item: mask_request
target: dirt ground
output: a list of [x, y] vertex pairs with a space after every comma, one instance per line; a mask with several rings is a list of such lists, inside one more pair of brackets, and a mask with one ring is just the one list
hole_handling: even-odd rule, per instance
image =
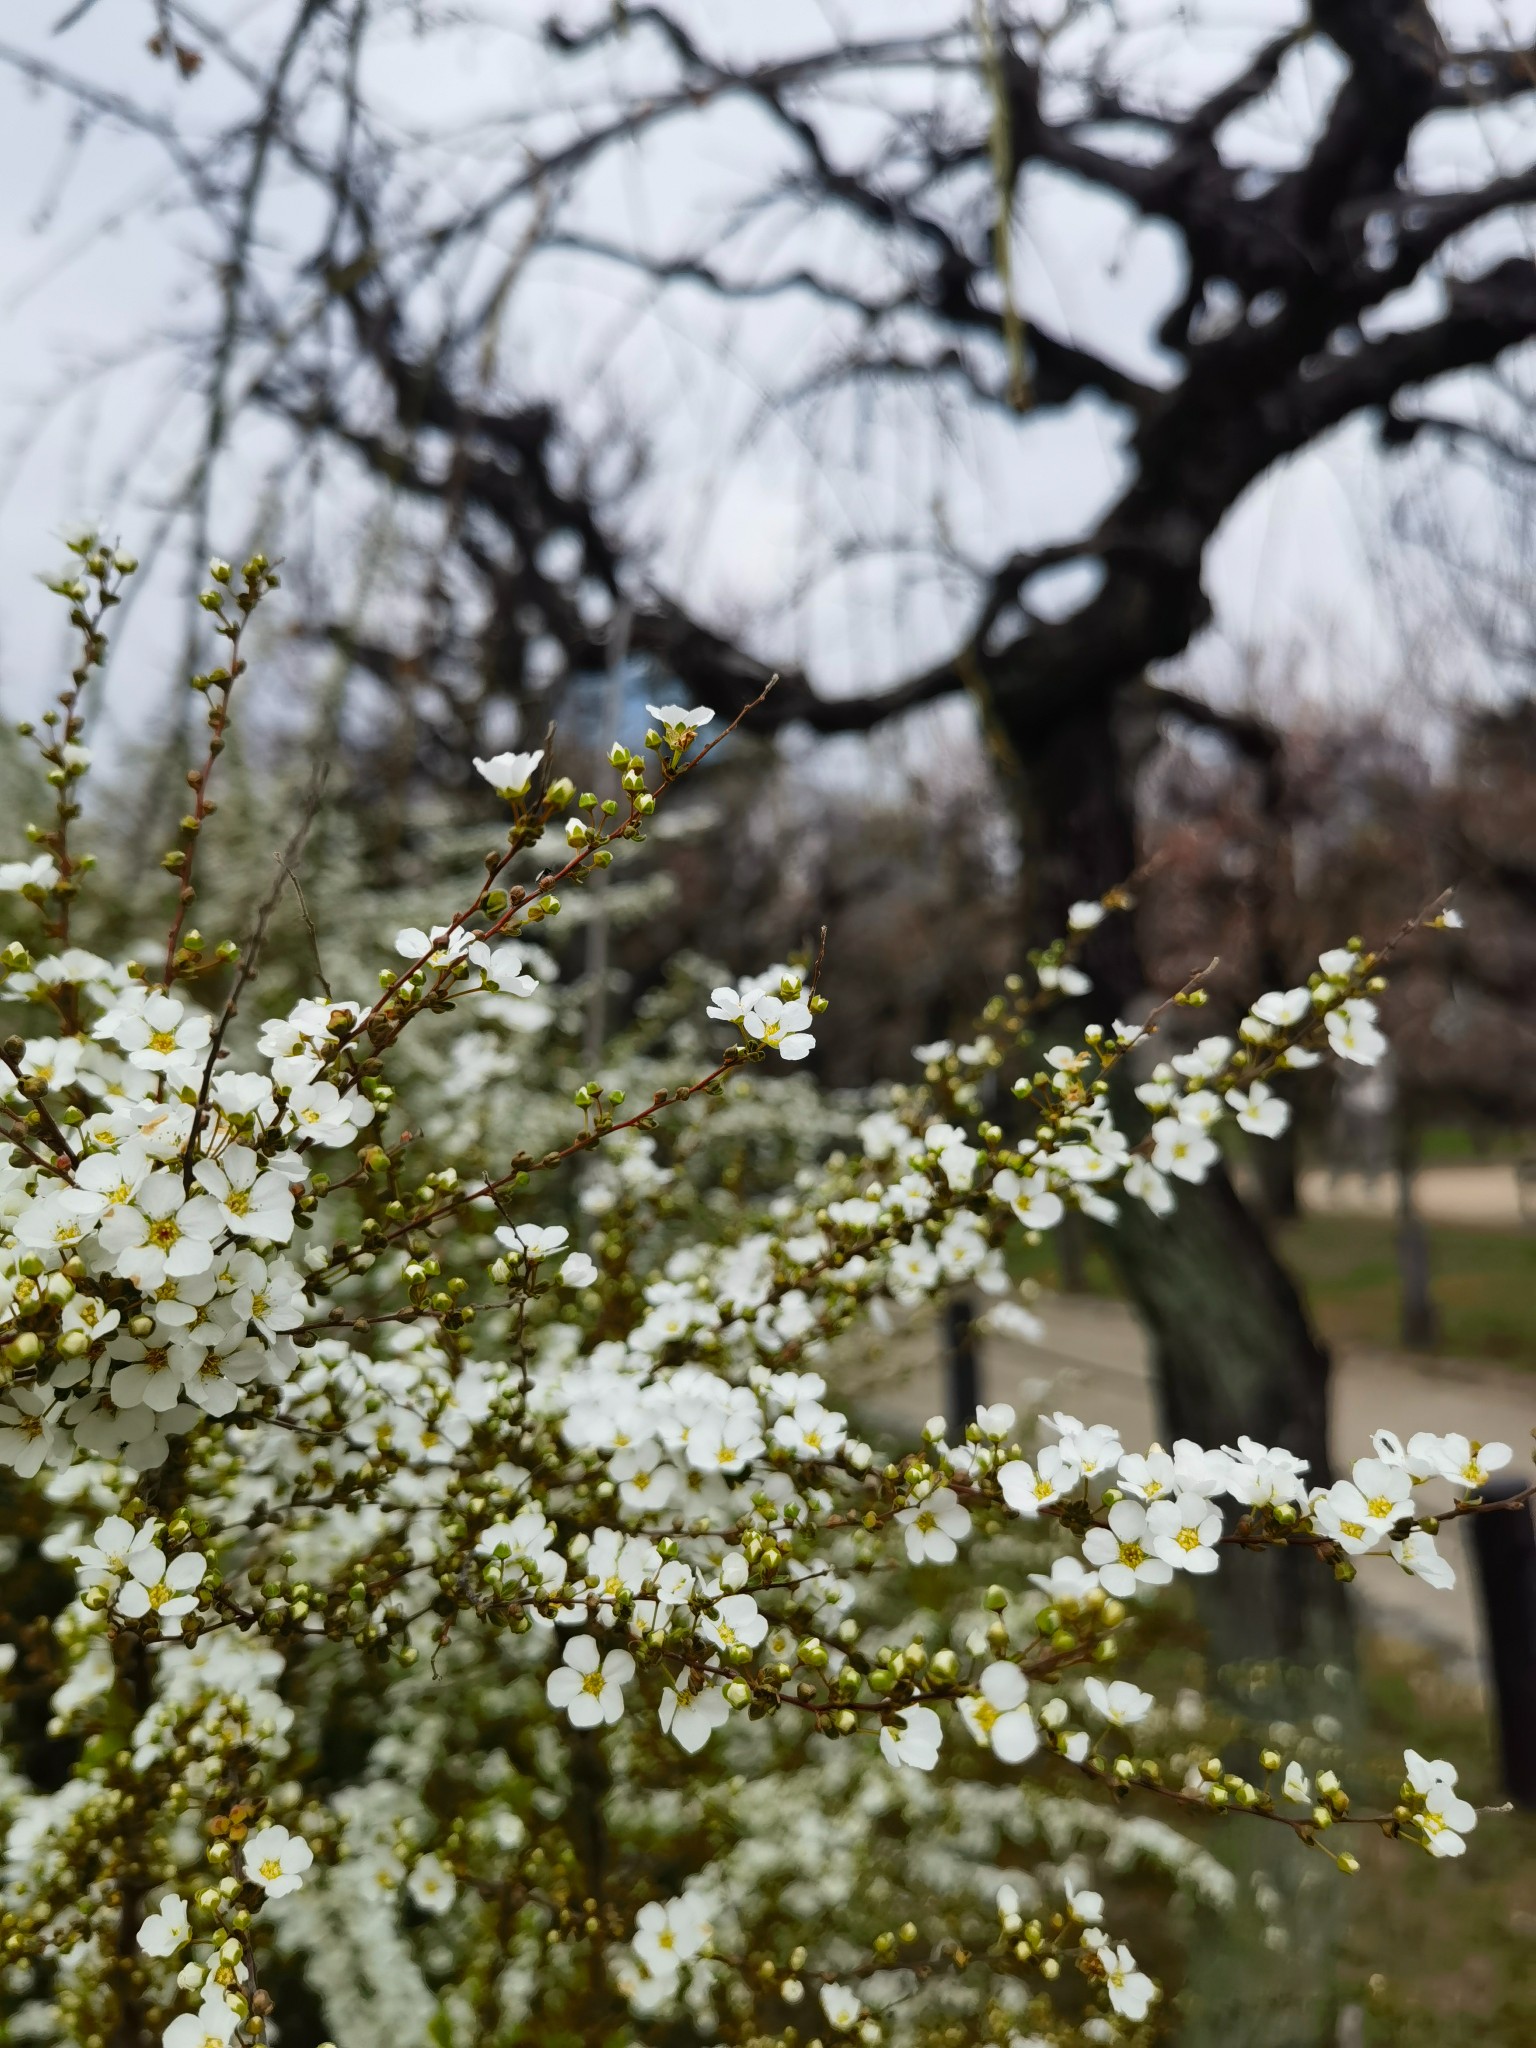
[[[1146, 1343], [1133, 1314], [1119, 1302], [1055, 1295], [1037, 1304], [1047, 1334], [1039, 1345], [989, 1338], [981, 1348], [982, 1398], [1010, 1401], [1023, 1418], [1057, 1408], [1117, 1426], [1128, 1446], [1142, 1447], [1160, 1436]], [[1530, 1474], [1536, 1391], [1531, 1375], [1486, 1364], [1417, 1358], [1364, 1347], [1342, 1347], [1336, 1356], [1331, 1437], [1337, 1467], [1369, 1452], [1371, 1430], [1385, 1426], [1405, 1437], [1415, 1430], [1460, 1431], [1483, 1441], [1501, 1439], [1514, 1447], [1514, 1468]], [[1482, 1621], [1470, 1559], [1459, 1529], [1449, 1526], [1440, 1544], [1457, 1568], [1455, 1589], [1435, 1592], [1404, 1573], [1387, 1556], [1363, 1559], [1354, 1590], [1371, 1633], [1422, 1645], [1442, 1660], [1446, 1676], [1481, 1683]], [[860, 1350], [840, 1362], [835, 1376], [838, 1395], [892, 1426], [915, 1430], [945, 1406], [941, 1334], [932, 1318], [917, 1320], [887, 1339], [871, 1335]]]
[[[1424, 1222], [1497, 1229], [1536, 1228], [1536, 1179], [1523, 1184], [1513, 1163], [1505, 1161], [1481, 1164], [1426, 1166], [1415, 1177], [1415, 1204]], [[1303, 1208], [1310, 1213], [1367, 1215], [1385, 1217], [1395, 1214], [1397, 1191], [1393, 1176], [1315, 1169], [1302, 1174], [1298, 1191]]]

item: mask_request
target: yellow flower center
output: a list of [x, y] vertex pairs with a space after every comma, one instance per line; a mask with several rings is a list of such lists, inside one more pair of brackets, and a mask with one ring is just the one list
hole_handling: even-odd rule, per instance
[[258, 1873], [263, 1882], [273, 1882], [281, 1878], [283, 1874], [280, 1858], [269, 1857], [260, 1864]]
[[167, 1250], [178, 1241], [181, 1234], [179, 1227], [173, 1216], [153, 1221], [149, 1226], [147, 1234], [148, 1242], [162, 1250]]
[[1175, 1539], [1179, 1547], [1183, 1548], [1187, 1552], [1192, 1552], [1200, 1547], [1200, 1536], [1197, 1529], [1186, 1527], [1180, 1530]]
[[176, 1049], [176, 1040], [173, 1032], [155, 1031], [150, 1033], [148, 1044], [150, 1049], [160, 1054], [166, 1054]]
[[1137, 1540], [1120, 1543], [1120, 1561], [1133, 1570], [1146, 1560], [1146, 1552]]
[[596, 1697], [601, 1697], [604, 1690], [604, 1679], [600, 1670], [595, 1670], [584, 1675], [582, 1679], [581, 1690]]
[[1392, 1515], [1394, 1503], [1382, 1496], [1377, 1496], [1367, 1501], [1368, 1510], [1374, 1519], [1388, 1519]]
[[243, 1216], [248, 1213], [250, 1205], [249, 1191], [231, 1188], [225, 1197], [224, 1206], [234, 1214]]
[[1363, 1524], [1341, 1521], [1340, 1528], [1342, 1534], [1356, 1540], [1362, 1539], [1365, 1533]]

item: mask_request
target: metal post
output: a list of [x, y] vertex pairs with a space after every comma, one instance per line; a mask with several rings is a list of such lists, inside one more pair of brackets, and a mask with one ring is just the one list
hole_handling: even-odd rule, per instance
[[[1509, 1798], [1523, 1808], [1536, 1809], [1536, 1525], [1528, 1504], [1469, 1518], [1481, 1589], [1505, 1787]], [[1520, 1479], [1500, 1477], [1483, 1489], [1486, 1500], [1512, 1499], [1525, 1490]]]
[[965, 1430], [974, 1421], [981, 1398], [980, 1370], [972, 1307], [964, 1296], [957, 1295], [944, 1305], [944, 1322], [946, 1357], [946, 1415], [952, 1440], [963, 1440]]

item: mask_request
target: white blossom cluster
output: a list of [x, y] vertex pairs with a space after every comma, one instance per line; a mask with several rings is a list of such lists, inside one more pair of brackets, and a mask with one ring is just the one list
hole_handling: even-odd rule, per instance
[[[52, 1619], [47, 1728], [80, 1759], [61, 1789], [6, 1765], [0, 1957], [35, 2038], [161, 2037], [169, 2048], [255, 2048], [275, 2007], [261, 1976], [268, 1955], [303, 1956], [344, 2048], [413, 2013], [432, 2040], [511, 2039], [538, 2002], [575, 1993], [560, 1955], [586, 1952], [637, 2015], [681, 2006], [707, 2031], [763, 1996], [869, 2045], [908, 2027], [919, 1932], [881, 1934], [868, 1955], [811, 1952], [817, 1913], [782, 1957], [756, 1951], [750, 1900], [780, 1848], [759, 1841], [757, 1879], [722, 1854], [666, 1897], [632, 1856], [615, 1894], [588, 1877], [594, 1827], [687, 1830], [664, 1773], [710, 1771], [712, 1750], [756, 1761], [697, 1782], [732, 1786], [857, 1769], [877, 1802], [1019, 1786], [1047, 1770], [1179, 1805], [1277, 1819], [1314, 1849], [1355, 1816], [1332, 1766], [1275, 1751], [1251, 1781], [1207, 1755], [1170, 1783], [1161, 1707], [1133, 1681], [1103, 1676], [1135, 1601], [1244, 1547], [1294, 1545], [1342, 1575], [1374, 1548], [1434, 1586], [1451, 1580], [1429, 1524], [1470, 1511], [1509, 1447], [1380, 1431], [1348, 1480], [1309, 1488], [1304, 1463], [1278, 1445], [1125, 1447], [1114, 1430], [1057, 1412], [1026, 1433], [1007, 1404], [983, 1407], [956, 1443], [939, 1420], [900, 1458], [876, 1451], [833, 1400], [837, 1339], [861, 1317], [892, 1317], [966, 1283], [1030, 1327], [1004, 1258], [1009, 1232], [1051, 1230], [1071, 1207], [1109, 1223], [1126, 1197], [1161, 1213], [1217, 1163], [1219, 1125], [1273, 1138], [1286, 1120], [1273, 1080], [1324, 1055], [1377, 1059], [1378, 960], [1359, 946], [1324, 955], [1306, 987], [1261, 996], [1235, 1032], [1146, 1066], [1157, 1018], [1031, 1051], [1042, 1005], [1087, 981], [1063, 948], [974, 1041], [921, 1048], [928, 1089], [906, 1090], [757, 1201], [722, 1206], [665, 1147], [669, 1119], [700, 1134], [759, 1062], [804, 1060], [824, 1003], [808, 970], [785, 966], [711, 996], [712, 1065], [633, 1112], [610, 1079], [582, 1081], [565, 1142], [470, 1169], [436, 1100], [408, 1124], [391, 1078], [397, 1042], [429, 1016], [447, 1034], [542, 987], [532, 932], [691, 769], [706, 707], [654, 706], [645, 753], [614, 746], [619, 796], [579, 800], [563, 868], [512, 878], [576, 793], [525, 752], [475, 762], [512, 822], [468, 907], [384, 945], [377, 996], [315, 994], [260, 1020], [242, 1011], [237, 944], [209, 956], [185, 922], [213, 746], [170, 871], [179, 891], [163, 967], [108, 959], [72, 943], [71, 789], [87, 768], [73, 692], [44, 751], [63, 793], [45, 857], [0, 869], [33, 920], [0, 954], [0, 992], [30, 1027], [4, 1043], [7, 1159], [0, 1163], [0, 1460], [43, 1504], [46, 1556], [73, 1569], [76, 1595]], [[980, 1955], [998, 2012], [1075, 1967], [1105, 2028], [1140, 2024], [1157, 1991], [1083, 1884], [1055, 1932], [1019, 1907], [1021, 1875], [1002, 1882]], [[1448, 1764], [1412, 1754], [1386, 1830], [1444, 1857], [1476, 1822]], [[220, 740], [245, 617], [273, 579], [258, 557], [239, 581], [219, 563], [209, 605], [232, 652], [201, 684]], [[953, 1589], [937, 1647], [881, 1614], [882, 1588], [938, 1572]], [[1017, 1133], [978, 1114], [977, 1077], [1014, 1061]], [[988, 1585], [978, 1558], [1049, 1537], [1037, 1571]], [[109, 561], [66, 588], [83, 633], [118, 571]], [[1115, 1121], [1124, 1062], [1149, 1126], [1141, 1137]], [[803, 1872], [774, 1894], [793, 1919]]]

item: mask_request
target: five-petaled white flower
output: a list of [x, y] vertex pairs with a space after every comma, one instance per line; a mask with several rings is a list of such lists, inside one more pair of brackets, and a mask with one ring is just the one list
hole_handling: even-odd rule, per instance
[[1148, 1524], [1148, 1510], [1135, 1500], [1123, 1499], [1110, 1507], [1107, 1528], [1093, 1527], [1085, 1533], [1082, 1550], [1089, 1564], [1097, 1568], [1104, 1591], [1123, 1600], [1134, 1596], [1140, 1587], [1169, 1584], [1173, 1567], [1155, 1552], [1154, 1535]]
[[197, 1551], [183, 1551], [168, 1562], [159, 1546], [152, 1544], [131, 1549], [127, 1557], [128, 1579], [117, 1595], [116, 1604], [120, 1613], [131, 1620], [155, 1614], [162, 1634], [176, 1633], [172, 1626], [197, 1609], [196, 1591], [206, 1574], [207, 1560]]
[[313, 1853], [307, 1841], [279, 1824], [268, 1824], [248, 1837], [243, 1848], [245, 1874], [271, 1898], [285, 1896], [301, 1888], [304, 1874], [313, 1864]]
[[436, 1916], [446, 1913], [452, 1905], [457, 1889], [456, 1879], [436, 1855], [429, 1853], [417, 1859], [406, 1880], [406, 1891], [418, 1908]]
[[566, 1643], [562, 1665], [551, 1672], [546, 1682], [546, 1695], [552, 1708], [565, 1711], [573, 1727], [589, 1728], [618, 1722], [624, 1711], [623, 1685], [635, 1676], [634, 1660], [626, 1650], [616, 1649], [602, 1657], [596, 1639], [582, 1634]]
[[1205, 1497], [1180, 1493], [1172, 1498], [1153, 1499], [1147, 1509], [1147, 1526], [1156, 1555], [1176, 1568], [1203, 1575], [1217, 1570], [1218, 1558], [1214, 1547], [1222, 1533], [1222, 1515]]
[[775, 996], [763, 995], [755, 998], [740, 1021], [743, 1029], [751, 1039], [771, 1047], [785, 1060], [797, 1061], [806, 1057], [815, 1046], [815, 1039], [810, 1030], [813, 1017], [809, 1003], [803, 997], [787, 1002]]
[[285, 1243], [293, 1236], [294, 1193], [281, 1173], [266, 1170], [258, 1154], [244, 1146], [230, 1146], [216, 1159], [201, 1159], [194, 1169], [194, 1177], [216, 1204], [227, 1228], [236, 1235]]
[[905, 1530], [905, 1542], [909, 1559], [916, 1564], [928, 1561], [948, 1563], [956, 1557], [959, 1542], [970, 1534], [970, 1515], [950, 1488], [941, 1487], [922, 1500], [898, 1512], [895, 1519]]

